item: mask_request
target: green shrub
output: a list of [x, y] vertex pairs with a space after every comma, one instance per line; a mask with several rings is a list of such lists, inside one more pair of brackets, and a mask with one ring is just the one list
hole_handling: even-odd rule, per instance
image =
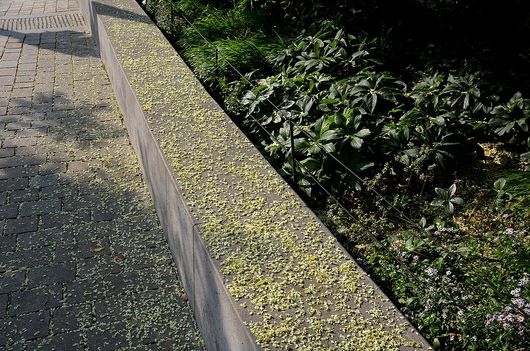
[[[319, 180], [332, 179], [335, 184], [342, 179], [342, 186], [359, 188], [359, 184], [351, 182], [342, 169], [329, 159], [330, 152], [349, 167], [368, 176], [379, 172], [389, 164], [394, 178], [403, 181], [411, 171], [417, 177], [435, 174], [455, 167], [462, 161], [466, 161], [475, 155], [478, 148], [475, 140], [484, 130], [493, 98], [482, 94], [480, 77], [476, 74], [435, 74], [425, 76], [410, 86], [387, 72], [374, 56], [374, 42], [337, 31], [329, 26], [315, 35], [301, 38], [276, 58], [277, 74], [255, 81], [255, 87], [247, 92], [241, 102], [248, 107], [248, 114], [258, 118], [276, 138], [283, 138], [285, 146], [270, 139], [268, 149], [273, 157], [286, 159], [290, 154], [286, 119], [291, 118], [298, 125], [295, 140], [295, 152], [301, 164], [308, 165], [297, 170], [307, 182], [307, 171], [315, 171]], [[286, 161], [283, 167], [285, 173], [292, 166]]]

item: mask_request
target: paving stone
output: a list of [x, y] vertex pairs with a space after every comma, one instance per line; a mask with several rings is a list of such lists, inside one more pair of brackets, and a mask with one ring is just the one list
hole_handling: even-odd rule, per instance
[[26, 177], [38, 174], [38, 167], [34, 166], [29, 166], [23, 165], [18, 167], [6, 168], [0, 169], [0, 179], [17, 178]]
[[24, 313], [33, 312], [50, 309], [60, 306], [62, 298], [62, 287], [58, 285], [53, 285], [51, 286], [41, 287], [33, 289], [15, 292], [10, 295], [11, 301], [9, 308], [9, 315], [18, 315]]
[[133, 319], [135, 315], [134, 306], [135, 306], [134, 297], [132, 293], [128, 293], [126, 299], [119, 295], [112, 296], [100, 301], [95, 302], [95, 316], [98, 322], [107, 323], [112, 324], [110, 323], [118, 322], [122, 320], [129, 320]]
[[6, 235], [17, 234], [28, 232], [36, 231], [38, 226], [38, 218], [35, 216], [31, 217], [22, 217], [11, 219], [6, 220], [5, 233]]
[[65, 226], [71, 226], [77, 224], [89, 222], [91, 218], [90, 210], [80, 210], [69, 212], [58, 212], [46, 214], [46, 215], [41, 217], [41, 229], [55, 228], [59, 228]]
[[[11, 147], [7, 148], [1, 148], [0, 151], [0, 158], [2, 158], [14, 156], [15, 152], [15, 148]], [[2, 129], [1, 127], [0, 129]]]
[[57, 176], [53, 174], [48, 174], [50, 175], [38, 175], [31, 178], [30, 181], [31, 186], [38, 188], [53, 186], [57, 184], [57, 180], [58, 180]]
[[17, 190], [24, 189], [28, 186], [29, 182], [29, 178], [12, 178], [8, 179], [0, 180], [0, 189], [5, 190], [3, 191]]
[[124, 267], [124, 262], [120, 257], [105, 255], [100, 255], [102, 256], [97, 256], [79, 260], [77, 265], [78, 269], [78, 275], [82, 277], [90, 276], [105, 275], [118, 273], [122, 271]]
[[49, 335], [49, 323], [50, 317], [49, 312], [45, 311], [41, 311], [39, 312], [31, 313], [26, 315], [22, 315], [15, 318], [13, 320], [18, 336], [19, 336], [26, 340], [30, 340], [39, 338]]
[[5, 205], [0, 207], [0, 220], [5, 219], [17, 218], [18, 207], [15, 205]]
[[12, 204], [17, 204], [23, 202], [28, 202], [37, 201], [39, 198], [39, 190], [37, 189], [22, 189], [24, 190], [19, 190], [11, 191], [9, 195], [9, 203]]
[[72, 304], [77, 304], [89, 301], [96, 301], [101, 300], [113, 295], [115, 290], [111, 283], [109, 281], [108, 276], [83, 277], [79, 276], [75, 281], [66, 283], [65, 299], [65, 303]]
[[34, 156], [38, 154], [41, 155], [44, 150], [40, 149], [36, 146], [20, 146], [16, 148], [16, 155], [19, 156]]
[[[17, 130], [16, 135], [18, 137], [35, 137], [42, 136], [47, 134], [47, 129], [46, 127], [43, 127], [39, 128], [30, 128]], [[31, 101], [27, 103], [31, 104]]]
[[28, 121], [15, 121], [17, 122], [13, 122], [7, 123], [5, 129], [10, 130], [18, 130], [26, 128], [30, 128], [30, 122]]
[[15, 157], [0, 158], [0, 168], [7, 168], [20, 166], [31, 165], [37, 165], [45, 162], [36, 158], [27, 157], [23, 156], [19, 157], [20, 156], [13, 156]]
[[44, 164], [39, 166], [39, 174], [42, 175], [46, 175], [66, 172], [66, 163], [57, 162], [55, 163], [50, 163]]
[[[8, 252], [13, 252], [16, 248], [16, 236], [9, 236], [3, 235], [5, 236], [0, 237], [0, 255], [4, 255]], [[2, 234], [2, 230], [4, 225], [1, 220], [0, 223], [0, 234]]]
[[127, 325], [123, 322], [117, 322], [119, 323], [107, 324], [99, 324], [87, 333], [87, 338], [88, 350], [109, 351], [118, 348], [124, 348], [128, 346], [126, 333]]
[[110, 255], [110, 246], [108, 238], [97, 238], [96, 240], [88, 241], [84, 241], [73, 244], [67, 245], [61, 245], [56, 247], [55, 257], [58, 262], [67, 261], [72, 261], [78, 258], [83, 258], [81, 259], [90, 258], [96, 256], [106, 255]]
[[21, 203], [20, 208], [20, 215], [22, 216], [41, 215], [53, 212], [59, 211], [61, 206], [61, 201], [58, 199], [46, 199], [48, 200], [43, 200], [28, 202]]
[[45, 266], [33, 268], [29, 270], [28, 275], [28, 287], [34, 287], [38, 286], [71, 281], [75, 280], [75, 264], [72, 262], [64, 262], [49, 266]]
[[93, 194], [88, 194], [90, 195], [74, 196], [65, 197], [64, 202], [64, 207], [63, 205], [64, 210], [71, 211], [71, 210], [80, 209], [93, 208], [99, 205], [99, 200], [97, 196]]
[[74, 233], [76, 240], [81, 241], [97, 241], [103, 238], [109, 238], [118, 236], [118, 232], [115, 223], [111, 221], [107, 222], [91, 222], [82, 224], [77, 227]]
[[117, 218], [121, 216], [118, 212], [116, 207], [112, 207], [100, 206], [93, 209], [93, 219], [96, 221], [109, 221]]
[[74, 243], [74, 233], [69, 230], [62, 230], [59, 228], [52, 228], [50, 229], [45, 229], [34, 232], [23, 233], [18, 235], [18, 241], [20, 247], [29, 248], [33, 248], [51, 246], [58, 244], [69, 244]]
[[9, 138], [8, 140], [4, 141], [3, 146], [5, 148], [22, 147], [35, 146], [37, 142], [37, 138], [33, 137], [34, 138]]
[[19, 290], [25, 285], [25, 271], [10, 271], [8, 272], [0, 273], [0, 294], [9, 293], [14, 291]]
[[92, 308], [90, 304], [86, 303], [85, 304], [81, 304], [59, 307], [53, 312], [52, 323], [53, 327], [52, 329], [54, 333], [60, 333], [79, 330], [79, 329], [88, 327], [94, 322], [94, 318], [92, 315]]
[[27, 342], [28, 350], [44, 350], [65, 351], [80, 350], [85, 348], [84, 337], [84, 333], [77, 331], [73, 332], [69, 332], [51, 335], [47, 337], [40, 339]]
[[7, 311], [8, 295], [6, 294], [0, 294], [0, 319], [5, 317], [7, 315]]
[[10, 319], [0, 319], [0, 346], [5, 347], [8, 341], [9, 341], [8, 337], [8, 333], [13, 333], [14, 329], [14, 324], [12, 323]]
[[73, 161], [68, 163], [68, 171], [73, 172], [87, 171], [90, 167], [90, 163], [89, 162], [81, 161]]
[[40, 247], [38, 248], [33, 248], [29, 249], [23, 248], [14, 252], [8, 252], [0, 256], [0, 271], [5, 270], [13, 270], [25, 268], [29, 268], [33, 267], [47, 264], [51, 264], [53, 260], [53, 247]]
[[[61, 198], [70, 197], [74, 196], [77, 192], [76, 187], [71, 185], [66, 185], [57, 185], [44, 188], [40, 189], [40, 199]], [[64, 208], [65, 211], [73, 210], [73, 208]]]

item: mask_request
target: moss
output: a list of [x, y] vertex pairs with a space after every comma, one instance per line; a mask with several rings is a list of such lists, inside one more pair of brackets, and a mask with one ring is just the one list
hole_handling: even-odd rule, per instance
[[364, 349], [368, 350], [397, 349], [403, 346], [423, 348], [419, 338], [404, 337], [411, 327], [352, 260], [344, 252], [321, 224], [221, 110], [213, 106], [211, 99], [182, 60], [153, 24], [145, 22], [145, 18], [131, 13], [126, 1], [104, 1], [109, 5], [105, 9], [103, 20], [118, 57], [142, 106], [150, 106], [145, 111], [147, 121], [173, 170], [184, 198], [192, 213], [211, 254], [223, 274], [228, 291], [240, 307], [239, 311], [247, 322], [259, 345], [266, 349], [329, 350], [341, 349], [348, 350]]

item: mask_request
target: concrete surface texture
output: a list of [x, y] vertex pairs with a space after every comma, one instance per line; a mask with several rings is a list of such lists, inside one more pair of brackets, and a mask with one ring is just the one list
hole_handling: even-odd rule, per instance
[[133, 0], [83, 0], [80, 4], [89, 22], [114, 88], [134, 147], [139, 158], [156, 207], [207, 347], [212, 350], [246, 350], [263, 349], [286, 350], [401, 350], [428, 349], [427, 343], [403, 317], [380, 290], [342, 248], [331, 234], [279, 176], [209, 95], [157, 28]]
[[71, 350], [158, 349], [200, 350], [203, 346], [187, 298], [180, 283], [137, 161], [123, 125], [111, 85], [90, 35], [82, 31], [77, 2], [72, 0], [0, 0], [0, 350]]

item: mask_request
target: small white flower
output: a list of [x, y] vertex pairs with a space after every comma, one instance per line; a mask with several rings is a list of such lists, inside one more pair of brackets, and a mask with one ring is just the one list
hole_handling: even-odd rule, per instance
[[425, 270], [427, 271], [425, 271], [428, 276], [432, 277], [437, 276], [438, 272], [435, 268], [430, 267]]
[[515, 297], [520, 297], [520, 293], [521, 291], [520, 287], [518, 287], [510, 291], [510, 294]]

